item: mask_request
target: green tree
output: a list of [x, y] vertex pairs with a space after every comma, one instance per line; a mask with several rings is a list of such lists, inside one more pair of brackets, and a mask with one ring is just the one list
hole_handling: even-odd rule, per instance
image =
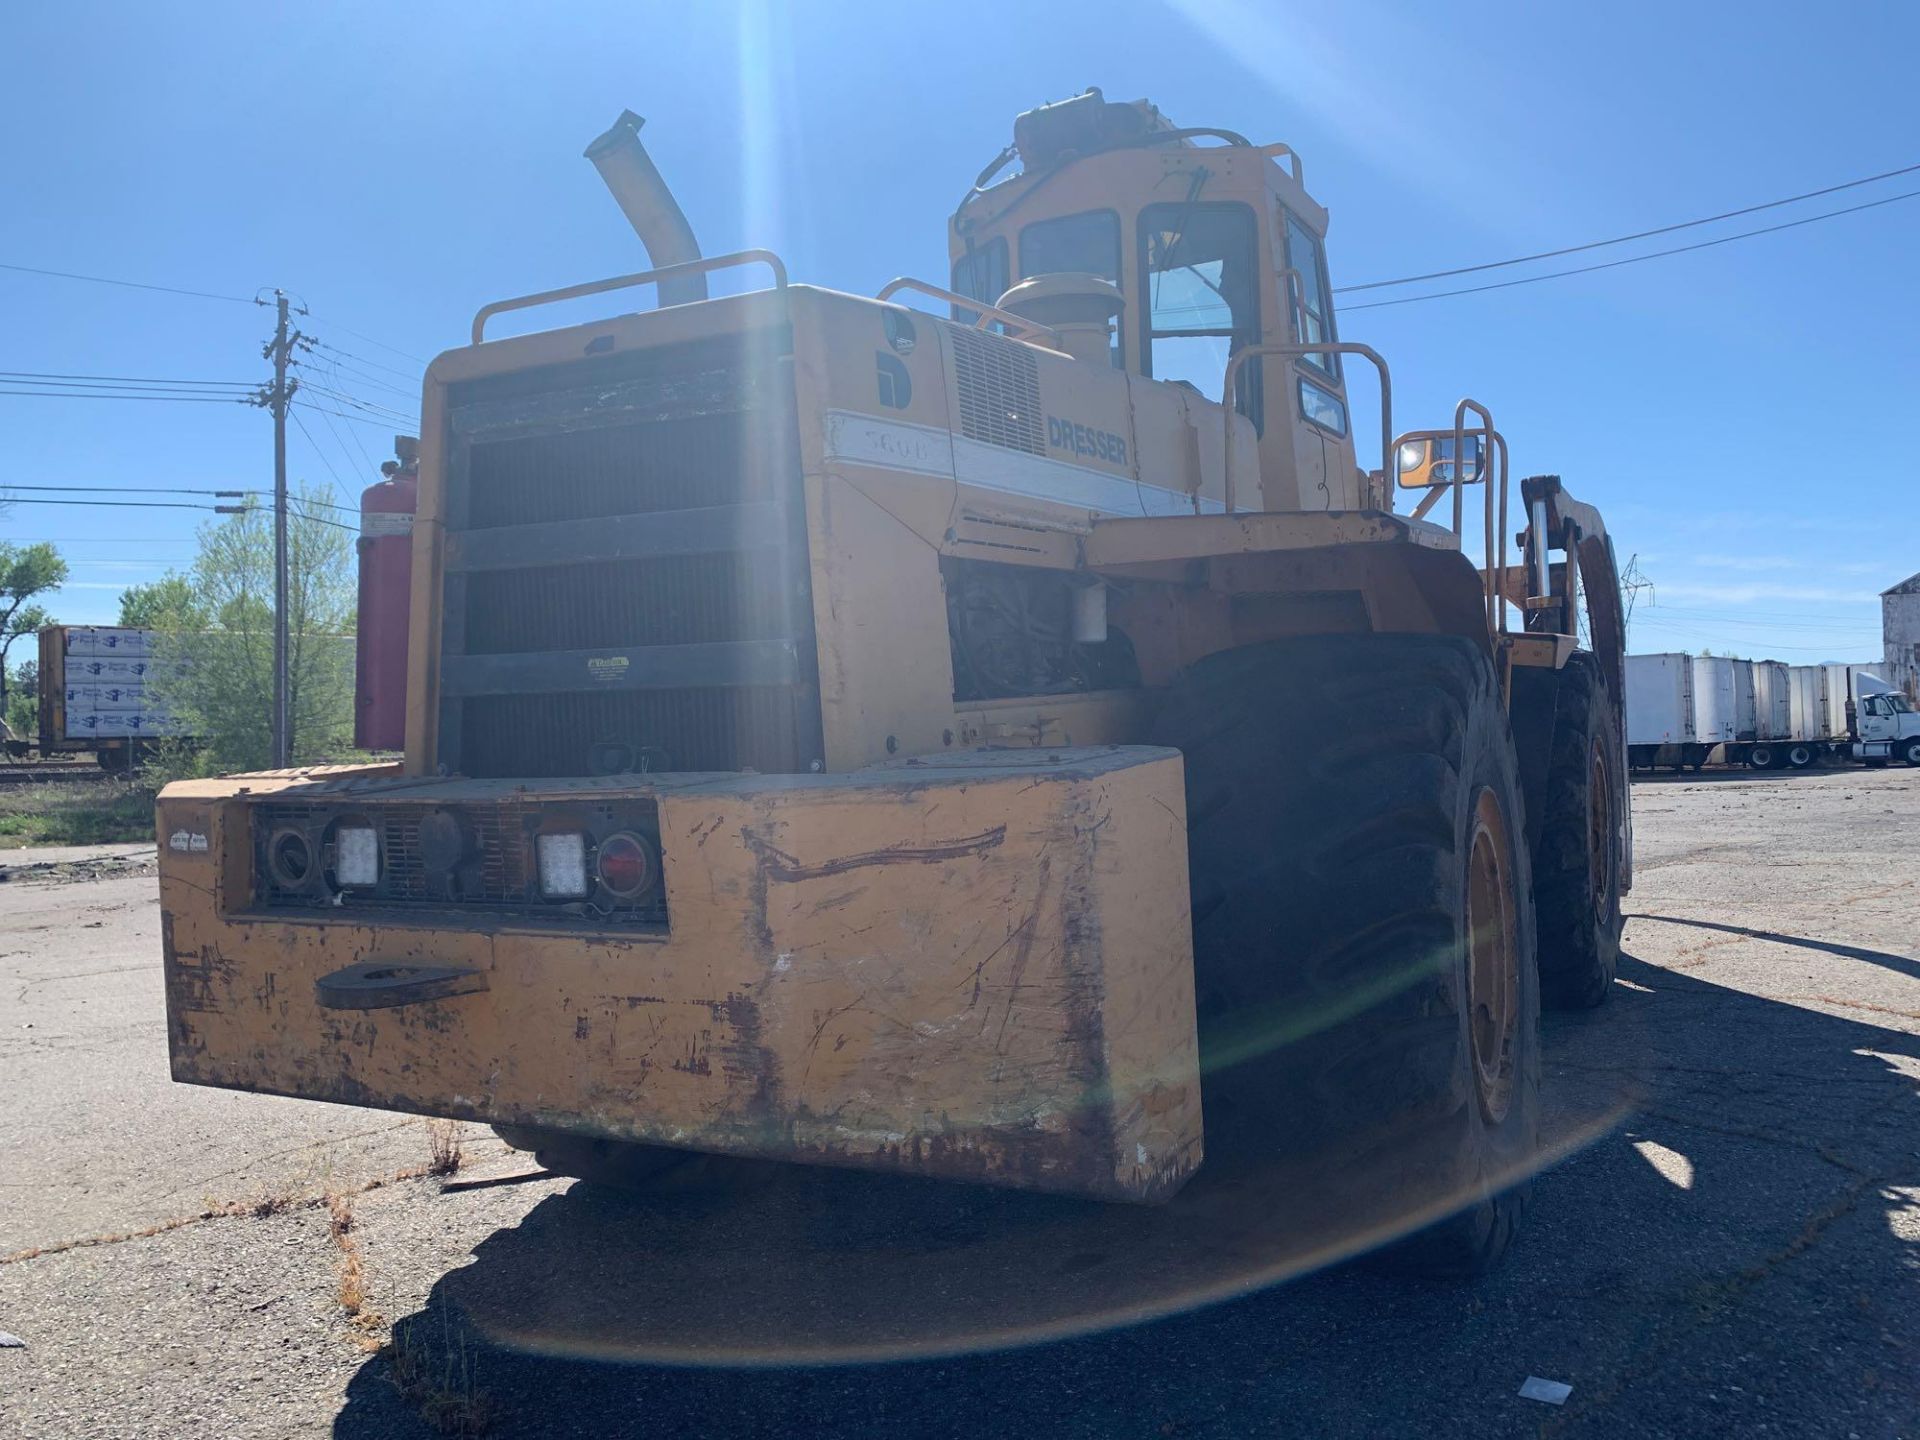
[[31, 739], [38, 734], [38, 661], [34, 659], [24, 661], [14, 668], [6, 699], [5, 722], [13, 737], [23, 740]]
[[[211, 764], [229, 771], [270, 766], [273, 698], [273, 520], [270, 510], [251, 504], [243, 512], [200, 528], [198, 553], [188, 573], [130, 589], [122, 598], [122, 616], [138, 615], [162, 633], [154, 651], [158, 666], [150, 687], [184, 732], [197, 738]], [[353, 655], [356, 592], [351, 529], [323, 517], [334, 496], [330, 487], [301, 487], [289, 514], [289, 710], [291, 751], [296, 764], [335, 757], [349, 749], [352, 735]]]
[[65, 583], [69, 566], [50, 542], [40, 542], [22, 546], [0, 541], [0, 714], [7, 708], [6, 666], [8, 653], [16, 640], [52, 622], [50, 615], [33, 599]]
[[118, 624], [122, 626], [149, 629], [186, 627], [197, 628], [192, 622], [198, 604], [191, 577], [170, 571], [159, 580], [129, 587], [121, 594]]

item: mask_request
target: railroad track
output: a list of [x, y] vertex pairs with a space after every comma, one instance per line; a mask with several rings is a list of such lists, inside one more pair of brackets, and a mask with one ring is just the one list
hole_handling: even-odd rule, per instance
[[29, 764], [0, 764], [0, 786], [54, 783], [106, 778], [107, 773], [96, 764], [89, 762], [58, 762]]

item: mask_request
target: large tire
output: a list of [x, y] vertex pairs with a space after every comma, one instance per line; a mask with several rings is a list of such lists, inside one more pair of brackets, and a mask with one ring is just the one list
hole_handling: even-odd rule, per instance
[[1896, 742], [1894, 748], [1895, 752], [1908, 767], [1920, 767], [1920, 737], [1909, 737]]
[[[1478, 1274], [1501, 1258], [1523, 1213], [1538, 1134], [1539, 1036], [1531, 890], [1515, 754], [1488, 660], [1473, 643], [1441, 636], [1347, 635], [1278, 641], [1206, 657], [1175, 683], [1160, 718], [1157, 738], [1185, 752], [1197, 999], [1209, 1167], [1338, 1153], [1380, 1159], [1411, 1214], [1447, 1216], [1390, 1252], [1394, 1260], [1429, 1273]], [[1468, 912], [1494, 918], [1470, 944]]]
[[1560, 671], [1519, 666], [1512, 676], [1514, 726], [1524, 745], [1539, 751], [1522, 763], [1537, 777], [1527, 792], [1542, 1004], [1556, 1008], [1577, 1009], [1597, 1007], [1610, 995], [1618, 963], [1622, 926], [1620, 883], [1623, 847], [1618, 802], [1621, 769], [1619, 720], [1592, 655], [1574, 654]]

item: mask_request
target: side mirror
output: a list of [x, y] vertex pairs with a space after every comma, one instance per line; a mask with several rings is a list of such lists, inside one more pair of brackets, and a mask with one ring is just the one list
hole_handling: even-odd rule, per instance
[[[1450, 434], [1436, 436], [1430, 434], [1406, 439], [1397, 447], [1398, 485], [1402, 488], [1429, 488], [1455, 483], [1455, 438]], [[1482, 445], [1480, 432], [1474, 431], [1464, 435], [1465, 461], [1462, 483], [1476, 483], [1484, 478], [1480, 462]]]

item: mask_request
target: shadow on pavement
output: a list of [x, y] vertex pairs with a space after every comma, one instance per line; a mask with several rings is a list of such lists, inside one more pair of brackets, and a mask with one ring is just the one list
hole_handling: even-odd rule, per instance
[[[1189, 1187], [1177, 1206], [1144, 1211], [795, 1168], [737, 1190], [626, 1198], [576, 1185], [485, 1240], [394, 1333], [418, 1371], [485, 1398], [496, 1435], [1374, 1435], [1389, 1433], [1725, 1434], [1769, 1423], [1788, 1433], [1891, 1434], [1920, 1407], [1919, 1243], [1920, 1184], [1914, 1079], [1920, 1037], [1759, 998], [1626, 959], [1607, 1007], [1547, 1022], [1547, 1131], [1569, 1157], [1538, 1180], [1529, 1228], [1503, 1270], [1472, 1286], [1410, 1282], [1327, 1260], [1380, 1224], [1351, 1186], [1279, 1192], [1246, 1178]], [[358, 1439], [432, 1434], [382, 1355], [355, 1375], [334, 1434]], [[1513, 1394], [1528, 1373], [1573, 1383], [1569, 1405], [1552, 1411]], [[888, 1363], [784, 1363], [793, 1356], [937, 1353]], [[1273, 1242], [1274, 1229], [1308, 1238], [1291, 1247]]]
[[1882, 967], [1903, 975], [1920, 979], [1920, 961], [1894, 953], [1731, 924], [1636, 911], [1633, 918], [1720, 932], [1795, 947], [1814, 950]]

